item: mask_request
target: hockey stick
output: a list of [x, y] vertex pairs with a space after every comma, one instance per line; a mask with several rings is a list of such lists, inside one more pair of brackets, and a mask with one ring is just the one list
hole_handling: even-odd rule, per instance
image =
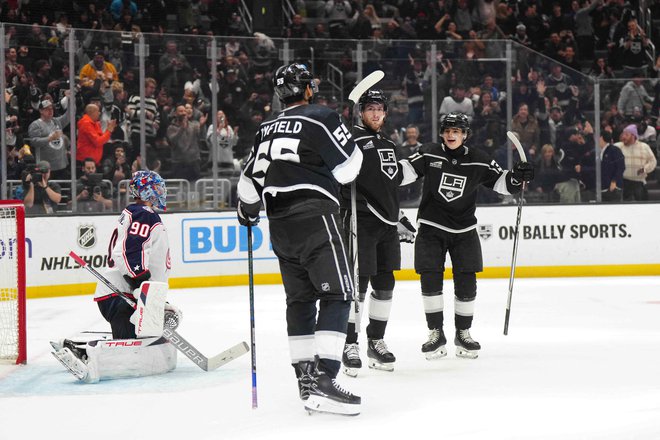
[[254, 409], [258, 408], [257, 395], [256, 356], [255, 322], [254, 299], [254, 285], [253, 262], [253, 248], [252, 225], [248, 224], [247, 229], [248, 258], [249, 294], [250, 313], [251, 335], [251, 358], [252, 380], [252, 408]]
[[[360, 333], [360, 319], [357, 319], [359, 312], [359, 299], [360, 295], [359, 284], [359, 267], [358, 248], [357, 225], [357, 192], [356, 185], [357, 177], [351, 184], [351, 222], [350, 227], [351, 231], [354, 277], [354, 308], [356, 316], [356, 320], [355, 324], [356, 332]], [[349, 111], [349, 122], [352, 128], [354, 121], [354, 107], [364, 93], [380, 81], [384, 76], [384, 72], [380, 70], [376, 70], [360, 81], [354, 88], [349, 95], [348, 99], [350, 104]]]
[[[243, 341], [211, 358], [205, 356], [184, 338], [174, 330], [169, 328], [165, 327], [163, 331], [163, 336], [188, 358], [205, 371], [211, 371], [240, 356], [249, 350], [248, 345]], [[132, 307], [136, 308], [136, 303], [124, 293], [117, 288], [108, 280], [74, 252], [72, 250], [69, 254], [80, 266], [86, 269], [114, 293], [120, 297]]]
[[[514, 233], [514, 238], [512, 258], [510, 272], [508, 296], [505, 318], [504, 329], [504, 335], [508, 335], [508, 331], [511, 305], [512, 299], [514, 279], [517, 255], [519, 239], [519, 229], [521, 218], [523, 204], [524, 194], [526, 188], [526, 184], [523, 180], [517, 212], [516, 223]], [[527, 163], [526, 155], [520, 142], [514, 133], [510, 131], [507, 131], [507, 136], [516, 148], [522, 161]]]

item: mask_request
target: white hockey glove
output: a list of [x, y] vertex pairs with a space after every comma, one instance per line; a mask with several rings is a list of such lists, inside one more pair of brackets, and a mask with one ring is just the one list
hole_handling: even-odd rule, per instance
[[400, 211], [399, 220], [397, 227], [400, 242], [412, 243], [414, 242], [416, 230], [409, 220], [404, 214], [403, 211]]
[[174, 330], [180, 325], [183, 316], [182, 312], [179, 308], [166, 301], [164, 309], [164, 317], [165, 315], [164, 323], [164, 327]]

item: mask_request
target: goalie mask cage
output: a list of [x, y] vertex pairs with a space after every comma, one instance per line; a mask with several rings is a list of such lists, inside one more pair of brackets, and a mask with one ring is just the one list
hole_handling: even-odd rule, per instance
[[0, 200], [0, 362], [13, 362], [17, 364], [26, 363], [26, 308], [25, 239], [25, 215], [24, 206], [21, 201], [5, 200]]

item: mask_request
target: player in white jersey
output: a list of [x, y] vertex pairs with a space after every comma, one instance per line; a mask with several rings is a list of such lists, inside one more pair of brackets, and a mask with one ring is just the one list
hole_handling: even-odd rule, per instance
[[[166, 190], [164, 181], [157, 173], [150, 171], [138, 171], [131, 180], [129, 188], [135, 201], [124, 209], [112, 234], [109, 247], [109, 266], [104, 275], [108, 281], [136, 302], [139, 313], [123, 299], [102, 283], [98, 284], [94, 298], [102, 315], [111, 324], [112, 340], [76, 341], [66, 340], [56, 343], [51, 343], [56, 350], [54, 354], [76, 377], [86, 382], [97, 382], [98, 380], [159, 374], [172, 370], [176, 365], [176, 348], [162, 337], [163, 313], [171, 313], [176, 322], [180, 322], [181, 312], [175, 307], [165, 302], [166, 286], [171, 266], [169, 244], [166, 229], [155, 209], [166, 209]], [[144, 281], [156, 282], [161, 288], [138, 290]], [[150, 326], [143, 325], [143, 317], [145, 322], [156, 323]]]

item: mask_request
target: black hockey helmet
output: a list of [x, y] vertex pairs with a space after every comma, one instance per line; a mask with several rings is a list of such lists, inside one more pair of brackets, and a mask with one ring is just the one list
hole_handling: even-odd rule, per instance
[[313, 76], [304, 64], [295, 63], [283, 66], [278, 68], [273, 78], [274, 88], [280, 100], [284, 102], [289, 102], [302, 99], [307, 86], [309, 85], [313, 93], [318, 93], [318, 88]]
[[470, 123], [468, 117], [464, 113], [458, 112], [451, 112], [446, 114], [442, 120], [440, 126], [440, 132], [442, 133], [448, 128], [456, 128], [461, 129], [466, 136], [467, 139], [471, 132], [470, 127]]
[[388, 108], [388, 101], [386, 96], [382, 90], [378, 89], [370, 89], [365, 92], [359, 99], [359, 109], [361, 113], [363, 111], [367, 104], [372, 103], [382, 104], [385, 112]]

